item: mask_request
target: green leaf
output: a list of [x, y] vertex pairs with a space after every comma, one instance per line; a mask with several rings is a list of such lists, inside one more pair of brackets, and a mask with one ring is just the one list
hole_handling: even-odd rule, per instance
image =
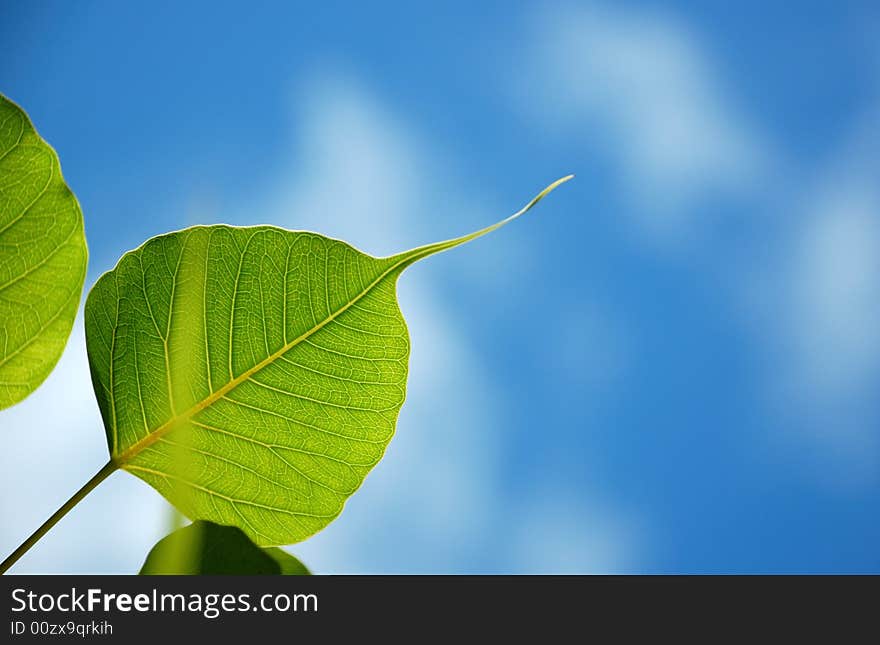
[[69, 337], [78, 306], [86, 272], [87, 253], [82, 214], [76, 198], [64, 182], [57, 154], [37, 133], [23, 110], [0, 93], [0, 409], [4, 409], [24, 399], [44, 381], [59, 359]]
[[371, 257], [336, 239], [266, 226], [235, 228], [227, 226], [195, 227], [154, 238], [122, 258], [116, 268], [101, 277], [88, 296], [85, 310], [86, 337], [93, 384], [103, 417], [112, 462], [148, 482], [190, 518], [238, 526], [260, 546], [300, 542], [331, 522], [382, 456], [392, 436], [405, 393], [409, 347], [408, 331], [396, 300], [396, 280], [403, 270], [421, 259], [489, 233], [526, 211], [568, 177], [550, 185], [516, 215], [476, 233], [385, 258]]
[[298, 559], [280, 548], [276, 547], [264, 547], [263, 551], [275, 560], [279, 565], [281, 575], [311, 575], [311, 571]]
[[299, 560], [277, 547], [259, 548], [237, 527], [225, 526], [203, 521], [198, 521], [190, 525], [175, 531], [162, 539], [151, 549], [139, 573], [146, 575], [310, 575], [309, 571]]

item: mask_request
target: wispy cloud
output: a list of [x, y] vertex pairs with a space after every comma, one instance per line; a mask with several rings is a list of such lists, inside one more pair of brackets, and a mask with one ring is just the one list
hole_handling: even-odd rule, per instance
[[[644, 535], [633, 522], [633, 516], [599, 501], [590, 501], [565, 492], [566, 486], [559, 485], [536, 490], [519, 508], [510, 529], [510, 539], [507, 544], [510, 561], [518, 563], [515, 568], [524, 573], [571, 573], [606, 574], [639, 571], [639, 559], [644, 557], [646, 546], [637, 536]], [[592, 518], [601, 518], [598, 523]]]
[[[338, 74], [322, 75], [307, 84], [308, 89], [295, 93], [291, 114], [296, 144], [280, 172], [268, 188], [262, 205], [244, 216], [274, 223], [296, 229], [307, 229], [347, 240], [373, 254], [387, 255], [424, 242], [418, 238], [418, 220], [412, 217], [423, 205], [426, 178], [434, 175], [430, 157], [424, 150], [424, 144], [402, 124], [402, 120], [349, 78]], [[413, 166], [413, 159], [419, 160], [421, 165]]]
[[734, 107], [696, 34], [672, 13], [589, 4], [546, 7], [532, 16], [533, 29], [526, 50], [525, 74], [515, 80], [515, 91], [531, 118], [543, 128], [594, 147], [619, 163], [624, 189], [643, 232], [663, 237], [680, 235], [694, 206], [704, 197], [740, 191], [752, 187], [767, 167], [770, 155], [750, 123]]
[[810, 171], [815, 180], [803, 184], [803, 196], [789, 207], [796, 216], [790, 218], [780, 250], [744, 283], [751, 297], [759, 293], [758, 331], [775, 364], [769, 368], [775, 376], [773, 391], [779, 408], [788, 418], [799, 417], [797, 425], [814, 437], [826, 456], [845, 456], [850, 465], [845, 476], [858, 478], [875, 471], [880, 459], [880, 434], [876, 431], [880, 420], [875, 395], [880, 384], [880, 152], [880, 119], [877, 112], [857, 126], [828, 162]]
[[728, 201], [751, 204], [741, 214], [740, 221], [772, 238], [770, 251], [746, 262], [716, 235], [711, 250], [693, 268], [734, 286], [728, 298], [750, 332], [747, 350], [762, 364], [761, 376], [774, 424], [792, 428], [792, 438], [824, 460], [830, 458], [846, 477], [875, 470], [880, 450], [875, 399], [880, 380], [880, 259], [880, 121], [875, 110], [840, 147], [833, 159], [791, 161], [737, 105], [698, 32], [677, 12], [595, 4], [559, 5], [532, 15], [533, 28], [526, 47], [526, 74], [513, 82], [533, 125], [613, 159], [617, 164], [613, 179], [623, 213], [634, 218], [633, 234], [655, 240], [694, 240], [694, 230], [705, 230], [705, 206]]

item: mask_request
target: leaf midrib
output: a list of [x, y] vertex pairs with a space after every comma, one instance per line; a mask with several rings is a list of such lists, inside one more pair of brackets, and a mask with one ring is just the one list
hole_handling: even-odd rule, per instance
[[[503, 220], [468, 235], [422, 246], [389, 258], [393, 263], [355, 297], [307, 331], [217, 390], [182, 414], [173, 417], [122, 452], [116, 455], [111, 455], [111, 463], [124, 468], [127, 463], [170, 431], [177, 424], [188, 420], [220, 399], [285, 354], [298, 344], [304, 341], [334, 320], [365, 296], [380, 283], [395, 271], [404, 269], [423, 258], [455, 247], [483, 236], [499, 228], [516, 219], [528, 211], [555, 188], [571, 179], [574, 175], [569, 175], [557, 180], [548, 186], [517, 212]], [[115, 398], [111, 389], [111, 405], [115, 408]], [[111, 371], [113, 362], [111, 353]]]
[[186, 421], [213, 404], [240, 385], [246, 382], [253, 376], [330, 323], [374, 289], [391, 274], [416, 256], [423, 256], [436, 252], [435, 249], [416, 249], [397, 257], [400, 258], [384, 271], [372, 282], [352, 299], [308, 330], [232, 380], [200, 401], [183, 413], [170, 419], [154, 430], [148, 435], [117, 455], [111, 456], [111, 460], [119, 467], [123, 467], [145, 449], [153, 444], [175, 427], [179, 423]]

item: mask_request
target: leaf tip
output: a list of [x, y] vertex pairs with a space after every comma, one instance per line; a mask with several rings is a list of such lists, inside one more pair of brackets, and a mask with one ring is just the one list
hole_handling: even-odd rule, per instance
[[514, 219], [528, 211], [533, 207], [551, 192], [559, 186], [574, 178], [574, 174], [569, 174], [555, 181], [546, 187], [539, 193], [520, 211], [503, 222], [501, 223]]
[[555, 181], [545, 188], [539, 195], [539, 199], [542, 198], [551, 192], [556, 188], [561, 185], [569, 181], [576, 176], [573, 174], [569, 174]]
[[560, 185], [574, 178], [574, 174], [569, 174], [555, 181], [547, 186], [516, 213], [492, 225], [465, 236], [423, 246], [393, 257], [397, 258], [402, 257], [406, 258], [407, 264], [402, 266], [409, 266], [414, 262], [436, 253], [450, 249], [478, 238], [498, 229], [523, 215], [531, 209], [546, 196]]

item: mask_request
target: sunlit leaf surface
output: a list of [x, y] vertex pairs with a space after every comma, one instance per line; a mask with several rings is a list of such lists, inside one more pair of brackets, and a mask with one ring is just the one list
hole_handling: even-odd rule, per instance
[[0, 94], [0, 410], [23, 400], [44, 381], [59, 359], [68, 339], [78, 307], [86, 271], [87, 251], [81, 210], [75, 197], [63, 179], [58, 158], [54, 151], [37, 133], [24, 111]]
[[562, 179], [509, 219], [467, 236], [418, 248], [389, 258], [374, 258], [343, 242], [312, 233], [289, 231], [267, 226], [237, 228], [226, 226], [196, 227], [154, 238], [123, 257], [114, 269], [98, 279], [86, 303], [86, 337], [94, 387], [103, 416], [111, 458], [120, 467], [147, 481], [189, 517], [239, 527], [258, 545], [293, 544], [321, 530], [340, 513], [345, 502], [381, 458], [393, 434], [405, 393], [410, 338], [396, 299], [396, 282], [404, 269], [423, 258], [484, 235], [528, 210]]

